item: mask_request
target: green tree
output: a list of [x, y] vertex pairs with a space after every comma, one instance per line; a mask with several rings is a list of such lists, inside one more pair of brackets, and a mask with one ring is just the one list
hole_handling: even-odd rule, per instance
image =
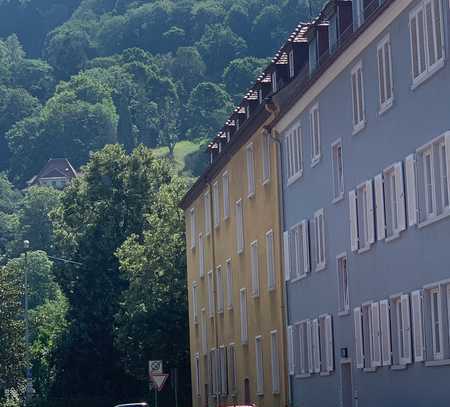
[[21, 195], [19, 191], [15, 190], [12, 184], [8, 180], [4, 174], [0, 173], [0, 266], [5, 263], [6, 259], [17, 251], [17, 241], [19, 234], [19, 220], [17, 214], [18, 205]]
[[171, 72], [174, 78], [178, 78], [182, 82], [184, 89], [190, 92], [193, 88], [196, 85], [204, 78], [206, 67], [198, 51], [195, 47], [179, 47], [171, 65]]

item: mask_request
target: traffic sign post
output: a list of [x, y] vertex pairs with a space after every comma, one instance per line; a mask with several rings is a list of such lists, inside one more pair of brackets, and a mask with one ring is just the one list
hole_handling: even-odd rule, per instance
[[155, 394], [155, 407], [158, 407], [158, 392], [162, 390], [170, 374], [163, 374], [163, 362], [160, 360], [154, 360], [149, 362], [149, 367], [150, 389], [153, 389]]
[[161, 391], [169, 376], [169, 374], [159, 373], [153, 373], [155, 374], [151, 374], [150, 378], [156, 387], [155, 388], [158, 392]]

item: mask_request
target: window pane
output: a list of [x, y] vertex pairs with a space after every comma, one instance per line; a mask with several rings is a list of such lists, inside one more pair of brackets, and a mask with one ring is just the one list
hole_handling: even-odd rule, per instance
[[385, 69], [386, 81], [385, 79], [386, 87], [386, 100], [390, 100], [392, 96], [392, 88], [391, 67], [391, 60], [390, 47], [390, 43], [386, 43], [384, 46], [384, 53]]
[[434, 0], [433, 2], [434, 10], [435, 32], [435, 42], [437, 55], [437, 59], [440, 60], [442, 57], [443, 48], [442, 39], [442, 22], [441, 7], [440, 0]]
[[379, 48], [378, 51], [378, 60], [379, 78], [380, 82], [379, 86], [380, 92], [380, 101], [382, 105], [386, 100], [385, 87], [385, 67], [383, 61], [383, 48]]
[[353, 123], [354, 125], [358, 124], [359, 120], [358, 119], [358, 106], [357, 89], [357, 85], [356, 74], [352, 74], [352, 87], [353, 107]]
[[429, 66], [432, 66], [436, 61], [435, 45], [434, 41], [432, 7], [431, 1], [425, 5], [426, 19], [427, 34], [428, 44], [428, 48]]
[[363, 82], [362, 71], [360, 68], [358, 71], [358, 99], [359, 113], [358, 122], [362, 121], [364, 117], [364, 113], [363, 88]]
[[412, 58], [413, 72], [413, 77], [416, 78], [419, 74], [419, 66], [418, 45], [417, 24], [417, 17], [415, 16], [411, 19], [410, 23], [411, 37]]
[[425, 35], [424, 18], [424, 14], [423, 10], [420, 10], [417, 15], [418, 21], [418, 37], [419, 63], [419, 74], [425, 71], [426, 70], [425, 47]]

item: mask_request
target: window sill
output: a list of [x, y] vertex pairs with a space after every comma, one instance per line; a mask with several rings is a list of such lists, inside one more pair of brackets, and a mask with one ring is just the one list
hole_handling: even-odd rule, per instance
[[275, 291], [276, 289], [276, 287], [268, 287], [268, 292], [271, 293]]
[[233, 311], [233, 306], [228, 306], [227, 309], [230, 313], [231, 312]]
[[436, 63], [434, 67], [429, 71], [422, 74], [418, 78], [414, 79], [413, 78], [413, 82], [411, 86], [411, 90], [413, 91], [417, 88], [423, 83], [425, 82], [441, 69], [444, 67], [445, 63], [445, 57], [443, 57], [440, 61]]
[[447, 209], [446, 211], [439, 215], [433, 216], [422, 222], [418, 223], [418, 228], [422, 228], [429, 225], [439, 221], [445, 218], [450, 216], [450, 210]]
[[304, 279], [307, 277], [307, 274], [303, 274], [305, 275], [298, 276], [291, 280], [291, 283], [295, 283]]
[[390, 236], [385, 238], [385, 242], [388, 243], [393, 241], [399, 238], [400, 236], [400, 232], [398, 232], [394, 233], [394, 234]]
[[441, 360], [437, 360], [427, 361], [425, 362], [425, 366], [429, 367], [446, 366], [450, 365], [450, 359], [443, 359]]
[[366, 120], [364, 120], [355, 126], [353, 126], [353, 128], [352, 135], [355, 135], [359, 133], [365, 128], [366, 124]]
[[331, 372], [320, 372], [320, 374], [318, 374], [322, 377], [326, 376], [330, 376], [331, 374]]
[[365, 368], [362, 370], [366, 373], [375, 373], [376, 371], [376, 367], [368, 367], [370, 368]]
[[337, 315], [341, 317], [347, 316], [350, 315], [350, 310], [346, 310], [344, 311], [339, 311]]
[[313, 158], [311, 162], [311, 168], [312, 168], [316, 167], [319, 163], [321, 158], [320, 154], [319, 156]]
[[390, 368], [390, 369], [395, 371], [398, 370], [403, 370], [407, 369], [407, 365], [392, 365]]
[[335, 204], [343, 200], [344, 198], [344, 193], [341, 194], [333, 199], [332, 202], [334, 204]]
[[358, 249], [357, 253], [359, 254], [363, 254], [367, 252], [371, 249], [371, 245]]
[[251, 297], [252, 298], [255, 300], [258, 300], [260, 296], [259, 293], [257, 294], [252, 294]]
[[303, 171], [300, 171], [300, 172], [290, 178], [288, 178], [287, 185], [288, 186], [289, 186], [295, 182], [302, 177], [303, 173]]
[[297, 379], [301, 379], [310, 378], [311, 376], [311, 374], [307, 373], [305, 374], [299, 374], [295, 375], [296, 380]]
[[216, 224], [218, 225], [214, 225], [214, 228], [215, 230], [219, 229], [220, 225], [220, 223]]
[[195, 246], [192, 246], [190, 247], [191, 251], [195, 251]]
[[252, 192], [248, 194], [247, 197], [249, 199], [253, 199], [255, 196], [255, 192]]
[[390, 99], [390, 100], [386, 102], [382, 105], [381, 105], [379, 110], [378, 115], [381, 116], [390, 109], [393, 105], [393, 98]]
[[242, 255], [243, 254], [243, 250], [238, 250], [237, 253], [238, 255]]
[[315, 272], [319, 272], [324, 270], [326, 267], [326, 263], [318, 265], [317, 265], [315, 269]]
[[268, 185], [270, 182], [270, 178], [268, 178], [264, 180], [263, 179], [262, 184], [263, 186]]

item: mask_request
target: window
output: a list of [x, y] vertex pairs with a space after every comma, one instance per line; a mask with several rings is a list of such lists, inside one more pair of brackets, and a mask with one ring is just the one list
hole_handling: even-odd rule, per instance
[[271, 342], [271, 359], [272, 381], [272, 393], [277, 395], [280, 391], [280, 369], [279, 365], [278, 342], [278, 338], [277, 331], [273, 330], [270, 334]]
[[243, 252], [244, 248], [244, 239], [243, 218], [243, 214], [242, 199], [241, 199], [236, 202], [236, 235], [237, 249], [237, 253], [240, 254]]
[[210, 351], [210, 383], [212, 384], [211, 389], [211, 395], [215, 395], [219, 394], [219, 353], [217, 349], [213, 347]]
[[294, 327], [290, 324], [287, 328], [287, 341], [288, 363], [288, 374], [291, 376], [295, 374], [295, 370], [294, 351], [294, 336], [293, 331]]
[[234, 394], [237, 390], [237, 375], [236, 366], [237, 368], [236, 362], [235, 345], [234, 343], [230, 343], [228, 347], [228, 370], [230, 374], [229, 381], [229, 383], [230, 393]]
[[272, 89], [273, 93], [276, 93], [278, 89], [277, 79], [277, 75], [276, 71], [273, 71], [271, 75]]
[[345, 253], [337, 256], [337, 272], [338, 276], [339, 298], [339, 312], [342, 314], [347, 314], [350, 310], [349, 292], [348, 271], [347, 257]]
[[408, 293], [398, 296], [391, 299], [391, 315], [393, 358], [394, 364], [401, 365], [405, 365], [412, 362], [411, 347], [411, 329], [410, 306], [410, 301]]
[[252, 143], [246, 147], [246, 155], [247, 171], [248, 193], [248, 197], [250, 198], [254, 196], [255, 194], [255, 179], [254, 156], [254, 147]]
[[214, 281], [213, 272], [212, 270], [208, 272], [207, 278], [207, 282], [208, 302], [208, 314], [210, 318], [214, 317], [215, 310], [214, 297]]
[[227, 171], [223, 173], [222, 177], [223, 197], [223, 216], [224, 220], [228, 219], [230, 214], [230, 207], [229, 186], [229, 175], [228, 171]]
[[194, 281], [192, 284], [192, 300], [193, 320], [196, 325], [198, 322], [198, 286], [196, 282]]
[[266, 259], [267, 269], [268, 287], [269, 291], [276, 289], [276, 281], [274, 259], [274, 252], [273, 231], [271, 230], [266, 233]]
[[352, 90], [353, 118], [353, 134], [355, 134], [365, 127], [365, 122], [364, 92], [363, 81], [362, 63], [360, 62], [351, 70], [351, 86]]
[[388, 35], [378, 44], [377, 51], [378, 68], [379, 88], [379, 112], [381, 113], [391, 107], [393, 102], [393, 85], [392, 72], [391, 51], [390, 36]]
[[314, 215], [314, 233], [315, 241], [314, 245], [315, 251], [315, 271], [320, 271], [326, 267], [326, 257], [325, 250], [326, 252], [325, 241], [325, 232], [324, 209], [317, 210]]
[[224, 309], [224, 294], [223, 275], [222, 268], [223, 267], [219, 266], [216, 269], [216, 279], [217, 299], [217, 312], [219, 313], [223, 313]]
[[264, 370], [263, 362], [263, 358], [262, 337], [258, 335], [255, 339], [255, 345], [256, 367], [256, 395], [263, 395], [264, 391], [264, 377], [263, 368]]
[[204, 195], [204, 204], [205, 224], [205, 235], [207, 236], [210, 234], [211, 230], [211, 211], [210, 194], [209, 189]]
[[450, 134], [446, 133], [424, 146], [418, 149], [416, 157], [417, 192], [419, 215], [419, 223], [423, 223], [443, 215], [450, 213], [450, 203], [449, 199], [450, 183]]
[[216, 182], [213, 185], [213, 204], [214, 226], [215, 228], [219, 227], [220, 223], [220, 199], [219, 188], [219, 184], [220, 183]]
[[343, 166], [342, 141], [339, 139], [332, 144], [332, 158], [333, 180], [333, 202], [336, 202], [344, 197], [344, 187]]
[[298, 338], [297, 347], [298, 350], [297, 355], [297, 361], [296, 365], [298, 366], [296, 374], [300, 377], [305, 377], [312, 373], [312, 352], [311, 345], [312, 347], [311, 332], [311, 324], [310, 320], [305, 320], [300, 322], [296, 325]]
[[309, 236], [308, 223], [307, 219], [292, 227], [289, 232], [289, 273], [293, 278], [294, 281], [301, 278], [305, 277], [310, 270]]
[[302, 132], [300, 124], [297, 124], [289, 131], [285, 139], [286, 149], [286, 167], [288, 184], [292, 183], [297, 179], [302, 176], [303, 170], [303, 153], [302, 136]]
[[295, 68], [294, 53], [292, 49], [289, 53], [288, 59], [289, 61], [289, 77], [292, 78], [294, 77], [295, 73]]
[[201, 318], [200, 323], [201, 323], [200, 327], [201, 331], [201, 336], [202, 354], [207, 355], [208, 344], [207, 341], [207, 323], [206, 312], [205, 308], [202, 308], [201, 313]]
[[443, 330], [442, 305], [440, 287], [436, 287], [430, 291], [430, 304], [431, 316], [432, 338], [432, 349], [433, 359], [438, 360], [443, 358]]
[[267, 183], [270, 179], [270, 167], [271, 163], [270, 156], [270, 149], [271, 143], [270, 136], [268, 132], [264, 132], [262, 136], [262, 180], [263, 184]]
[[259, 297], [260, 287], [259, 269], [258, 246], [258, 242], [254, 240], [251, 244], [251, 272], [252, 292], [252, 296], [255, 297]]
[[196, 244], [196, 223], [195, 212], [195, 208], [191, 208], [190, 211], [190, 225], [191, 231], [190, 235], [191, 239], [191, 249], [194, 249]]
[[228, 393], [228, 382], [227, 359], [227, 351], [226, 347], [222, 345], [222, 346], [219, 347], [219, 363], [220, 367], [218, 371], [219, 375], [220, 393], [220, 394], [225, 395], [229, 394]]
[[424, 0], [409, 15], [410, 27], [411, 57], [412, 65], [412, 72], [413, 86], [416, 86], [432, 74], [443, 65], [444, 59], [444, 46], [443, 23], [442, 6], [440, 0]]
[[401, 231], [405, 229], [406, 225], [405, 218], [405, 200], [404, 191], [403, 170], [402, 163], [400, 162], [384, 170], [384, 186], [385, 214], [385, 228], [387, 237], [394, 236], [398, 236]]
[[312, 165], [315, 165], [320, 159], [321, 152], [320, 143], [320, 126], [319, 109], [319, 105], [317, 104], [313, 106], [309, 113], [310, 121], [310, 127], [312, 146]]
[[373, 190], [372, 181], [370, 180], [359, 185], [357, 189], [357, 207], [358, 229], [359, 250], [362, 251], [369, 249], [371, 244], [374, 243], [374, 217], [373, 194]]
[[247, 289], [243, 288], [240, 291], [240, 318], [241, 336], [241, 340], [242, 344], [247, 344], [248, 342], [248, 326], [247, 305], [246, 290]]
[[230, 311], [233, 307], [233, 280], [231, 263], [231, 259], [226, 260], [226, 280], [227, 300], [227, 307]]
[[202, 233], [199, 234], [198, 243], [198, 249], [199, 255], [198, 253], [199, 259], [199, 277], [203, 279], [205, 272], [205, 253], [204, 242]]
[[194, 357], [194, 361], [195, 377], [195, 395], [199, 397], [201, 393], [200, 392], [200, 370], [199, 353], [196, 353]]

